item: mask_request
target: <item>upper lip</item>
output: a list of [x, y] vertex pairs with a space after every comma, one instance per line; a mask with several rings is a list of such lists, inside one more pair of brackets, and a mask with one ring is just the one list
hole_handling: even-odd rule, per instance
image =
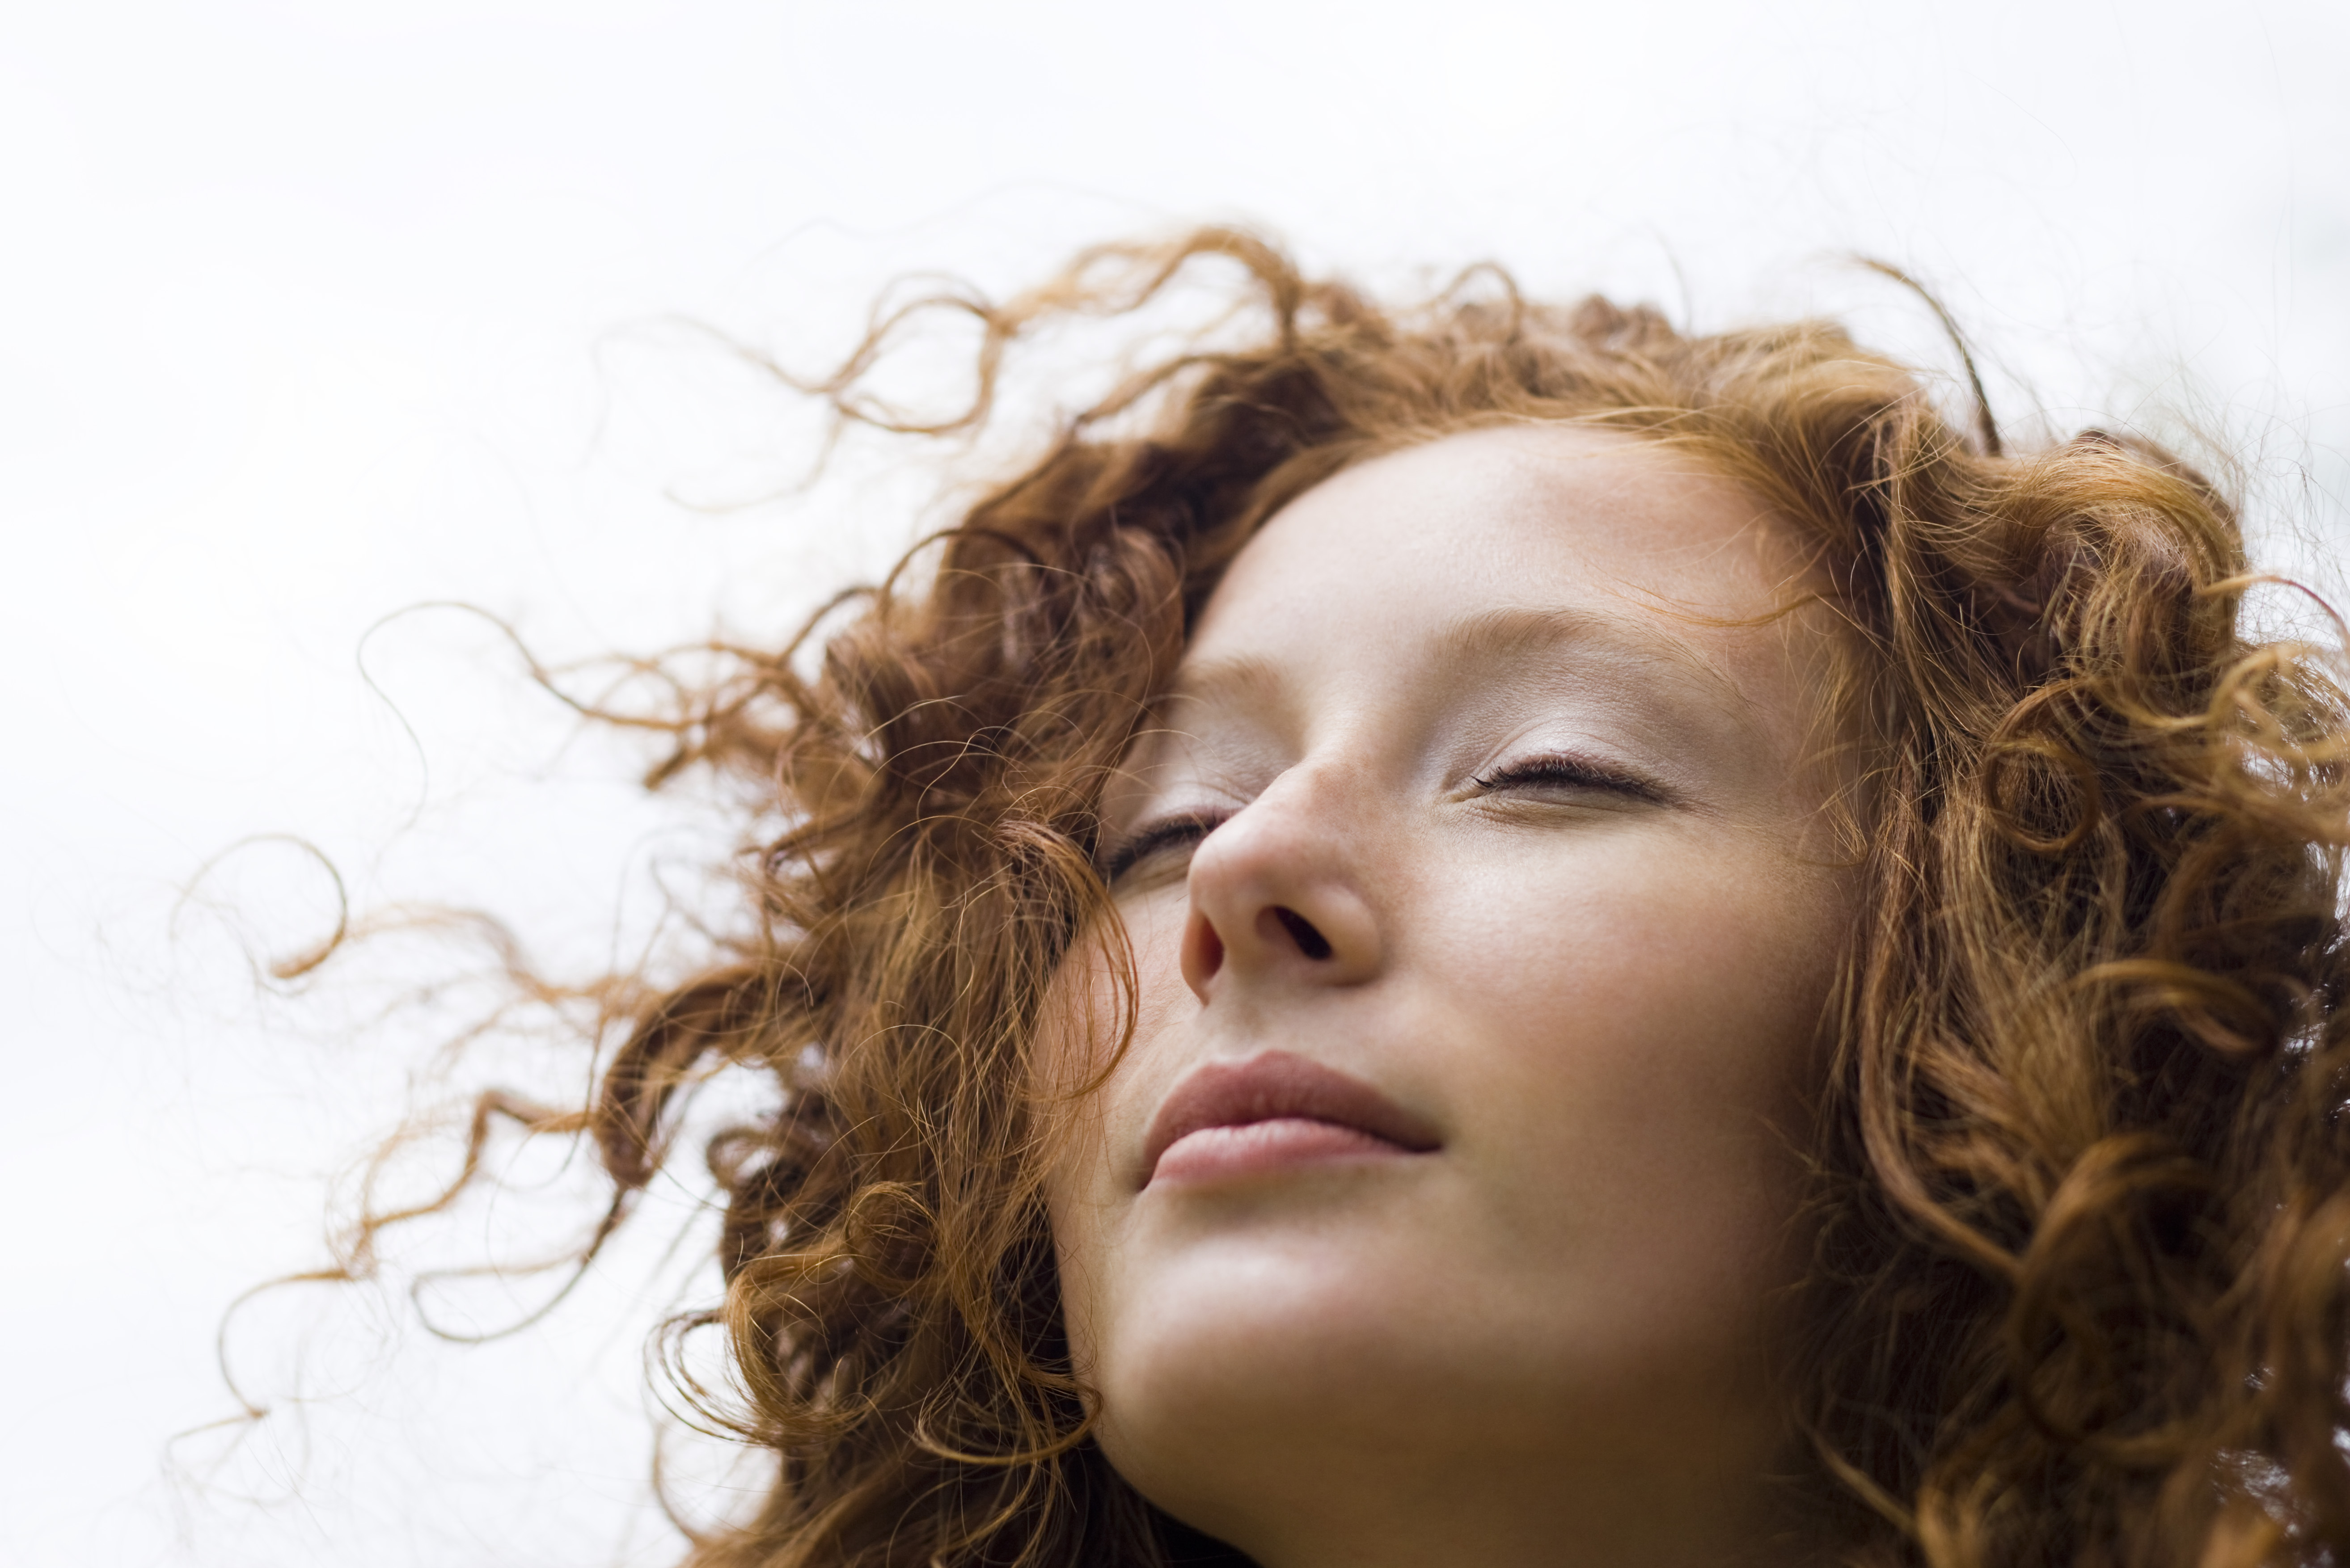
[[1186, 1074], [1160, 1106], [1149, 1127], [1140, 1174], [1146, 1184], [1166, 1148], [1189, 1134], [1209, 1127], [1243, 1125], [1280, 1118], [1311, 1119], [1352, 1127], [1416, 1153], [1440, 1147], [1434, 1128], [1422, 1117], [1404, 1108], [1366, 1082], [1300, 1055], [1269, 1050], [1243, 1060], [1207, 1062]]

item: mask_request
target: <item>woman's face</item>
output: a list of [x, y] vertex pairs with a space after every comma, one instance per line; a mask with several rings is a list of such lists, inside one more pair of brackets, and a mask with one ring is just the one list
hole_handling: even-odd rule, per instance
[[[1132, 1047], [1075, 1116], [1047, 1187], [1073, 1351], [1101, 1401], [1100, 1441], [1120, 1472], [1159, 1506], [1278, 1568], [1294, 1563], [1708, 1560], [1752, 1535], [1782, 1426], [1766, 1371], [1789, 1261], [1796, 1165], [1788, 1147], [1851, 901], [1814, 762], [1827, 635], [1809, 612], [1742, 627], [1800, 592], [1784, 539], [1749, 494], [1657, 443], [1561, 426], [1466, 432], [1362, 463], [1301, 496], [1245, 546], [1207, 606], [1169, 699], [1106, 799], [1106, 852], [1141, 985]], [[1097, 946], [1066, 965], [1047, 1019], [1046, 1060], [1071, 1084], [1107, 1058], [1113, 992]]]

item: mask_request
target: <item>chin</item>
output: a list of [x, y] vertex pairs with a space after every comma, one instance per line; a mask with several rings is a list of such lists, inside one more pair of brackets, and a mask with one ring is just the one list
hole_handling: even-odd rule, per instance
[[1195, 1245], [1138, 1282], [1090, 1369], [1104, 1399], [1103, 1445], [1123, 1471], [1158, 1452], [1231, 1451], [1235, 1462], [1265, 1463], [1284, 1455], [1378, 1446], [1401, 1433], [1422, 1442], [1456, 1410], [1475, 1410], [1492, 1427], [1492, 1390], [1477, 1388], [1501, 1365], [1526, 1370], [1525, 1345], [1498, 1344], [1466, 1320], [1471, 1292], [1421, 1251], [1390, 1257], [1339, 1233], [1221, 1238]]

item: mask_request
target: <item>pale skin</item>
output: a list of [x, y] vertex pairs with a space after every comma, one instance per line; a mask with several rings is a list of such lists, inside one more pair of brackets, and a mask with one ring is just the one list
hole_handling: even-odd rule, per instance
[[[1565, 425], [1462, 432], [1357, 464], [1290, 504], [1239, 555], [1200, 620], [1171, 696], [1105, 800], [1107, 849], [1139, 982], [1138, 1026], [1114, 1073], [1077, 1106], [1047, 1185], [1068, 1329], [1110, 1462], [1150, 1501], [1273, 1568], [1762, 1563], [1786, 1425], [1773, 1373], [1794, 1257], [1798, 1170], [1790, 1146], [1853, 896], [1825, 816], [1818, 712], [1827, 629], [1818, 611], [1744, 627], [1804, 587], [1784, 533], [1749, 493], [1659, 442]], [[1409, 1130], [1382, 1140], [1291, 1118], [1245, 1146], [1228, 1127], [1153, 1154], [1187, 1075], [1257, 1062], [1282, 1052], [1372, 1089]], [[1105, 1060], [1108, 987], [1097, 949], [1080, 949], [1048, 1010], [1045, 1059], [1069, 1082]]]

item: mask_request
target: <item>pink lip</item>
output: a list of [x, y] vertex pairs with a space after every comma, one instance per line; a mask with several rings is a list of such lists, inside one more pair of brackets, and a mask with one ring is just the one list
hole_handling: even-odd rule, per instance
[[1247, 1174], [1337, 1158], [1381, 1158], [1430, 1152], [1440, 1146], [1432, 1127], [1366, 1083], [1296, 1054], [1267, 1051], [1243, 1061], [1206, 1063], [1186, 1075], [1160, 1106], [1150, 1126], [1142, 1159], [1143, 1186], [1158, 1180], [1193, 1180]]

